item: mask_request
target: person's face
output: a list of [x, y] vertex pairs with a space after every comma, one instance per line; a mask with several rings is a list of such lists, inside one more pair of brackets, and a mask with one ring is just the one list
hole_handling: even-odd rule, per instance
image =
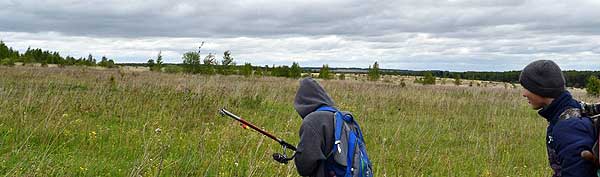
[[533, 93], [526, 89], [523, 89], [523, 91], [522, 96], [527, 98], [528, 102], [533, 109], [537, 110], [542, 108], [548, 104], [548, 98], [543, 97]]

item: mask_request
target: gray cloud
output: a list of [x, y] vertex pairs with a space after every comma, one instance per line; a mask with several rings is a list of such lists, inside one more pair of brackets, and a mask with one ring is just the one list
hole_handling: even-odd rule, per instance
[[232, 50], [240, 62], [250, 62], [258, 64], [286, 64], [297, 61], [306, 66], [319, 66], [325, 63], [336, 66], [366, 67], [377, 59], [383, 67], [405, 69], [479, 70], [517, 70], [533, 59], [542, 58], [552, 59], [570, 69], [585, 69], [600, 70], [600, 12], [600, 2], [592, 0], [574, 0], [570, 1], [550, 0], [446, 0], [378, 0], [356, 1], [341, 0], [321, 1], [190, 1], [183, 0], [171, 1], [120, 1], [116, 0], [62, 1], [0, 0], [0, 38], [9, 44], [23, 51], [28, 46], [57, 50], [69, 55], [82, 56], [92, 53], [111, 56], [121, 62], [143, 62], [162, 50], [169, 62], [179, 62], [182, 52], [194, 50], [200, 41], [207, 41], [206, 52], [221, 53], [226, 50]]

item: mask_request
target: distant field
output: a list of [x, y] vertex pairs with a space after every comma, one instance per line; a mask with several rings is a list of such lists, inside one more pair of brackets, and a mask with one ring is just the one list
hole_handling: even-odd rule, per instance
[[[140, 176], [273, 176], [297, 176], [293, 163], [282, 166], [271, 159], [271, 153], [280, 151], [278, 144], [256, 133], [243, 129], [230, 119], [218, 116], [217, 109], [224, 107], [295, 144], [298, 140], [297, 134], [301, 120], [291, 105], [299, 82], [294, 79], [266, 77], [211, 76], [157, 73], [139, 70], [115, 69], [100, 70], [81, 67], [0, 67], [0, 173], [9, 176]], [[550, 176], [551, 171], [547, 164], [544, 135], [546, 122], [527, 106], [526, 100], [520, 96], [520, 90], [498, 83], [496, 87], [454, 86], [449, 79], [445, 85], [425, 86], [406, 80], [407, 86], [403, 87], [395, 81], [386, 81], [367, 82], [356, 79], [321, 81], [341, 109], [354, 112], [364, 131], [368, 151], [378, 176]], [[589, 101], [597, 101], [580, 91], [575, 91], [576, 97]]]

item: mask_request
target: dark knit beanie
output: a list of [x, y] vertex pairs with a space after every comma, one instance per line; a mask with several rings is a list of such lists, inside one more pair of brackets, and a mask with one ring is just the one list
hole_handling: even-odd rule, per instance
[[565, 90], [565, 81], [564, 77], [560, 68], [557, 64], [550, 60], [538, 60], [531, 63], [524, 68], [520, 75], [519, 80], [521, 85], [526, 89], [535, 94], [545, 97], [552, 98], [556, 98], [560, 96]]

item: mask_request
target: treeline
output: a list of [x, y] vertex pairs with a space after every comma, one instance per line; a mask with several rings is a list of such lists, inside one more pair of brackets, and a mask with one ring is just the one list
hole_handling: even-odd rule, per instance
[[[199, 51], [197, 52], [185, 52], [182, 57], [182, 64], [164, 64], [162, 61], [162, 56], [160, 52], [155, 59], [150, 58], [144, 66], [149, 67], [151, 71], [155, 71], [171, 73], [183, 73], [196, 74], [213, 75], [217, 74], [224, 75], [262, 76], [286, 77], [291, 78], [300, 78], [305, 71], [301, 69], [300, 65], [294, 61], [290, 67], [286, 65], [276, 66], [274, 65], [270, 67], [267, 65], [263, 66], [254, 66], [249, 63], [244, 63], [244, 65], [237, 65], [230, 51], [225, 51], [221, 60], [217, 59], [215, 54], [210, 53], [202, 58]], [[134, 64], [126, 64], [129, 65], [136, 65]]]
[[30, 63], [38, 63], [42, 66], [46, 66], [49, 64], [55, 64], [59, 66], [72, 65], [97, 66], [107, 67], [111, 68], [116, 66], [114, 60], [106, 58], [104, 55], [99, 62], [90, 54], [86, 57], [75, 58], [70, 56], [63, 57], [57, 52], [52, 52], [48, 50], [43, 50], [38, 48], [34, 49], [28, 48], [24, 53], [20, 54], [19, 51], [15, 50], [11, 47], [6, 46], [4, 42], [0, 41], [0, 65], [12, 66], [18, 62], [24, 65]]
[[[224, 51], [221, 61], [217, 59], [215, 54], [210, 53], [201, 58], [200, 51], [191, 51], [183, 54], [182, 59], [182, 64], [167, 64], [163, 63], [161, 52], [154, 58], [149, 59], [147, 63], [139, 64], [125, 64], [128, 65], [137, 65], [149, 67], [151, 71], [156, 71], [172, 73], [183, 72], [183, 73], [212, 75], [216, 74], [225, 75], [266, 76], [297, 78], [302, 77], [304, 72], [306, 77], [311, 71], [302, 69], [298, 63], [294, 62], [289, 66], [285, 65], [275, 66], [254, 66], [249, 63], [245, 63], [242, 65], [237, 65], [230, 51]], [[28, 63], [39, 63], [43, 66], [50, 64], [56, 64], [60, 66], [70, 65], [99, 66], [111, 68], [116, 66], [114, 60], [103, 56], [98, 62], [91, 54], [86, 57], [75, 58], [70, 56], [63, 57], [57, 52], [53, 52], [46, 50], [29, 48], [22, 54], [10, 47], [6, 46], [4, 42], [0, 41], [0, 64], [11, 66], [18, 62], [24, 65]], [[368, 80], [375, 81], [379, 80], [382, 75], [386, 75], [425, 76], [424, 80], [418, 80], [418, 82], [427, 83], [431, 83], [433, 77], [474, 80], [491, 81], [514, 83], [518, 83], [520, 71], [490, 72], [476, 72], [472, 71], [464, 72], [436, 71], [383, 70], [379, 68], [379, 64], [376, 62], [369, 66], [367, 73]], [[569, 87], [583, 88], [590, 81], [590, 77], [600, 77], [600, 71], [571, 71], [563, 71]], [[335, 69], [331, 69], [326, 63], [319, 70], [318, 78], [327, 79], [345, 79], [345, 72], [335, 73]]]
[[[472, 71], [462, 72], [438, 71], [404, 71], [400, 72], [387, 72], [384, 74], [397, 75], [420, 76], [424, 76], [428, 73], [432, 74], [434, 77], [447, 78], [456, 78], [472, 80], [492, 81], [514, 83], [518, 83], [519, 79], [520, 71], [489, 72], [476, 72]], [[600, 71], [578, 71], [571, 70], [567, 71], [563, 71], [568, 87], [584, 88], [590, 77], [593, 76], [597, 77], [600, 76]]]

